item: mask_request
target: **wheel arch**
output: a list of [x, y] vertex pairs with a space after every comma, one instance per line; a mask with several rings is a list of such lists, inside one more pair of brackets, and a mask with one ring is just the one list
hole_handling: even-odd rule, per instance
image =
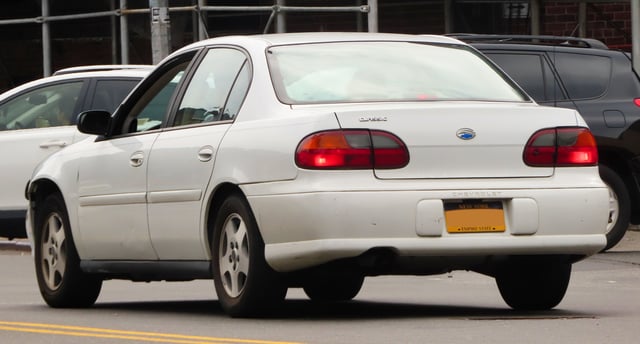
[[[30, 217], [29, 219], [30, 223], [34, 224], [34, 220], [35, 208], [40, 204], [50, 195], [54, 194], [58, 194], [61, 198], [66, 208], [66, 203], [63, 195], [60, 189], [57, 184], [53, 181], [49, 179], [39, 179], [29, 183], [28, 187], [26, 191], [26, 196], [29, 202]], [[31, 231], [35, 231], [37, 229], [32, 226]], [[34, 233], [30, 233], [33, 235]]]
[[[210, 246], [211, 244], [212, 233], [217, 214], [224, 200], [231, 195], [236, 193], [241, 195], [246, 198], [246, 197], [239, 186], [235, 184], [226, 182], [228, 183], [223, 183], [217, 186], [210, 196], [208, 202], [205, 224], [206, 238], [207, 245]], [[209, 246], [209, 252], [211, 251]]]

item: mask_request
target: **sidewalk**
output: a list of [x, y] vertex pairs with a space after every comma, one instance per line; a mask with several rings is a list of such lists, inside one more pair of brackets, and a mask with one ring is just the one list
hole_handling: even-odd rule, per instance
[[628, 230], [622, 240], [614, 247], [607, 252], [621, 252], [636, 251], [640, 251], [640, 231], [635, 228]]
[[9, 251], [19, 251], [28, 252], [30, 251], [30, 247], [29, 243], [27, 239], [22, 239], [8, 240], [3, 238], [1, 239], [0, 240], [0, 251], [6, 250]]

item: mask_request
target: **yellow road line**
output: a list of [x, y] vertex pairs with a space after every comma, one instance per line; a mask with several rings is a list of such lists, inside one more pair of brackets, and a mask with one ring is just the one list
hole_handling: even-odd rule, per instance
[[223, 343], [236, 344], [299, 344], [299, 343], [275, 341], [240, 339], [210, 337], [160, 333], [152, 332], [128, 331], [98, 328], [62, 325], [22, 322], [14, 322], [0, 321], [0, 331], [9, 331], [50, 334], [83, 337], [106, 338], [116, 339], [135, 340], [149, 342], [184, 344], [219, 344]]

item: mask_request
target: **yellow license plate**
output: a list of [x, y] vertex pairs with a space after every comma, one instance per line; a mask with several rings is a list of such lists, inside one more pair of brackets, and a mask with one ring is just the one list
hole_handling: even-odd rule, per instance
[[444, 205], [446, 226], [449, 233], [469, 233], [492, 232], [504, 232], [506, 227], [505, 223], [503, 206], [501, 201], [466, 200], [458, 202], [445, 202]]

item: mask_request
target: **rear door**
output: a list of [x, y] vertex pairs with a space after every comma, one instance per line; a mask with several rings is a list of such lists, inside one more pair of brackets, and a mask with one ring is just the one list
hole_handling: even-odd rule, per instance
[[189, 81], [177, 107], [170, 126], [160, 134], [153, 146], [149, 161], [148, 172], [148, 203], [150, 235], [154, 247], [160, 259], [206, 259], [208, 255], [205, 231], [202, 230], [202, 215], [205, 193], [214, 166], [217, 150], [222, 139], [236, 115], [247, 91], [251, 75], [248, 59], [242, 51], [230, 48], [213, 48], [206, 52]]

